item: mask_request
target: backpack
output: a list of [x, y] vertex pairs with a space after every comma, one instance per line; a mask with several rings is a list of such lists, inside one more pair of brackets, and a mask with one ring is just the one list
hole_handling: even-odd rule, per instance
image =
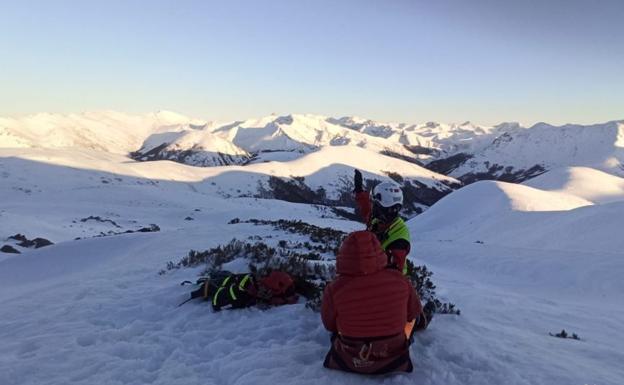
[[[207, 301], [211, 301], [212, 306], [215, 311], [219, 311], [224, 307], [241, 308], [251, 306], [255, 304], [256, 283], [254, 277], [250, 274], [235, 274], [228, 271], [220, 271], [211, 273], [208, 277], [203, 277], [197, 280], [195, 284], [200, 286], [196, 290], [192, 291], [189, 298], [177, 306], [180, 306], [189, 301], [196, 298], [200, 298]], [[182, 285], [192, 283], [189, 281], [183, 281]]]
[[254, 277], [250, 274], [231, 274], [226, 276], [216, 284], [213, 285], [213, 292], [211, 300], [212, 306], [215, 311], [219, 311], [223, 308], [245, 308], [256, 304], [256, 285]]
[[[193, 299], [198, 298], [211, 301], [212, 306], [215, 311], [219, 311], [225, 308], [243, 308], [256, 305], [273, 306], [296, 303], [299, 297], [295, 292], [295, 285], [293, 280], [286, 272], [274, 271], [267, 276], [257, 281], [252, 274], [235, 274], [228, 271], [219, 271], [210, 274], [210, 276], [198, 279], [196, 284], [201, 286], [192, 292], [190, 298], [183, 302], [179, 306]], [[186, 281], [181, 284], [192, 282]]]
[[279, 271], [272, 271], [269, 275], [259, 280], [258, 285], [258, 291], [257, 296], [259, 301], [262, 301], [267, 304], [276, 306], [286, 304], [292, 304], [298, 302], [298, 296], [295, 290], [295, 282], [289, 274]]

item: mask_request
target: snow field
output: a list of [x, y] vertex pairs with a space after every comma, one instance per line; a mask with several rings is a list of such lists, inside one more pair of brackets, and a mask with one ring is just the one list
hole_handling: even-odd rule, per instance
[[[454, 192], [408, 223], [413, 237], [411, 258], [417, 263], [426, 263], [433, 273], [439, 296], [459, 306], [462, 316], [438, 315], [429, 329], [418, 335], [411, 349], [415, 369], [413, 373], [372, 378], [326, 370], [321, 364], [330, 342], [318, 316], [300, 304], [264, 310], [252, 309], [212, 313], [207, 303], [192, 302], [176, 307], [192, 290], [179, 282], [196, 278], [199, 269], [183, 269], [157, 275], [169, 260], [177, 261], [191, 249], [203, 250], [231, 240], [261, 235], [276, 240], [297, 240], [298, 236], [273, 230], [270, 226], [226, 225], [231, 218], [295, 219], [348, 231], [362, 228], [361, 224], [326, 217], [327, 212], [313, 206], [250, 198], [225, 198], [269, 175], [286, 176], [303, 173], [314, 185], [326, 185], [358, 167], [372, 177], [392, 169], [427, 183], [438, 184], [444, 176], [355, 147], [329, 147], [285, 163], [271, 162], [242, 167], [200, 169], [164, 161], [137, 164], [123, 156], [86, 149], [0, 149], [0, 241], [16, 233], [49, 238], [55, 245], [0, 258], [0, 385], [59, 384], [327, 384], [586, 384], [621, 385], [624, 374], [624, 334], [621, 326], [624, 321], [624, 260], [621, 221], [624, 208], [619, 178], [591, 169], [574, 168], [547, 173], [524, 185], [482, 181]], [[101, 232], [132, 229], [152, 223], [159, 225], [162, 231], [91, 238]], [[562, 329], [579, 334], [581, 341], [557, 339], [547, 335]], [[163, 114], [158, 119], [174, 124], [187, 124], [177, 115]], [[107, 222], [79, 221], [91, 215], [114, 220], [121, 229]], [[227, 267], [243, 270], [244, 262], [236, 259]]]
[[[0, 348], [0, 384], [235, 384], [306, 383], [471, 384], [496, 383], [522, 384], [549, 383], [559, 384], [582, 383], [617, 384], [623, 373], [618, 364], [623, 359], [621, 326], [624, 316], [621, 308], [606, 306], [596, 297], [592, 301], [559, 297], [557, 288], [526, 286], [517, 280], [500, 283], [517, 272], [498, 273], [502, 280], [489, 282], [483, 279], [490, 273], [474, 274], [479, 268], [462, 267], [452, 257], [465, 249], [464, 258], [469, 259], [478, 253], [494, 260], [501, 251], [460, 245], [415, 244], [417, 262], [426, 262], [433, 271], [439, 294], [458, 304], [462, 310], [462, 316], [437, 316], [430, 329], [418, 335], [411, 349], [415, 367], [413, 374], [371, 378], [325, 370], [321, 364], [329, 344], [329, 336], [321, 325], [319, 316], [300, 304], [266, 310], [250, 309], [212, 313], [207, 303], [192, 301], [177, 309], [176, 304], [187, 298], [191, 288], [178, 283], [197, 275], [198, 269], [177, 270], [160, 277], [155, 272], [175, 255], [181, 256], [190, 248], [203, 249], [216, 245], [231, 226], [215, 226], [210, 230], [194, 228], [150, 234], [133, 234], [63, 243], [0, 262], [1, 305], [3, 309], [0, 336], [5, 343]], [[268, 228], [236, 224], [237, 237], [260, 234], [277, 236]], [[578, 333], [584, 341], [560, 340], [546, 335], [561, 328]], [[70, 272], [66, 267], [74, 265], [81, 259], [83, 264]], [[532, 253], [515, 254], [518, 260]]]

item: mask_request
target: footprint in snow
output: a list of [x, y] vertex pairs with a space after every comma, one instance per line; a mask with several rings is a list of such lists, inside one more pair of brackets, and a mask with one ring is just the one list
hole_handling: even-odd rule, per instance
[[76, 338], [76, 343], [81, 346], [84, 347], [90, 346], [95, 344], [96, 340], [95, 336], [93, 335], [84, 335]]

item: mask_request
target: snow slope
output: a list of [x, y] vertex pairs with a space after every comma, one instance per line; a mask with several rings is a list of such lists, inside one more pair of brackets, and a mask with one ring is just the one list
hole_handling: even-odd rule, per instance
[[[321, 364], [330, 343], [319, 317], [301, 303], [262, 311], [254, 309], [213, 313], [206, 303], [192, 302], [180, 308], [176, 307], [190, 292], [178, 283], [195, 278], [200, 269], [182, 269], [159, 275], [166, 263], [184, 256], [191, 249], [206, 249], [236, 239], [299, 240], [296, 236], [265, 226], [227, 223], [234, 218], [297, 219], [350, 232], [364, 225], [339, 219], [324, 207], [248, 197], [272, 177], [302, 176], [311, 188], [326, 187], [329, 195], [340, 193], [358, 166], [368, 179], [383, 179], [389, 170], [432, 189], [445, 188], [457, 181], [410, 163], [378, 154], [375, 146], [321, 146], [292, 158], [281, 150], [276, 160], [239, 166], [200, 168], [169, 161], [135, 162], [125, 155], [145, 144], [158, 147], [160, 133], [167, 143], [183, 140], [180, 149], [202, 142], [206, 132], [221, 138], [237, 130], [212, 131], [219, 125], [197, 124], [172, 114], [133, 118], [138, 131], [111, 128], [126, 118], [74, 116], [77, 125], [58, 130], [57, 117], [41, 115], [36, 120], [52, 120], [47, 127], [0, 119], [0, 216], [0, 243], [15, 233], [51, 239], [55, 245], [39, 249], [22, 249], [19, 255], [0, 253], [0, 385], [59, 384], [325, 384], [583, 384], [621, 385], [624, 374], [624, 334], [621, 326], [624, 321], [624, 253], [620, 227], [624, 208], [619, 177], [582, 167], [556, 169], [522, 185], [480, 181], [451, 193], [408, 223], [412, 236], [412, 261], [429, 266], [441, 298], [458, 304], [462, 316], [438, 315], [427, 331], [419, 334], [410, 349], [416, 369], [410, 374], [371, 378], [325, 370]], [[590, 132], [606, 139], [604, 147], [588, 139], [596, 154], [579, 146], [577, 159], [615, 173], [621, 144], [600, 129]], [[293, 116], [293, 123], [249, 124], [270, 136], [265, 143], [290, 143], [301, 123]], [[387, 132], [343, 127], [359, 135], [395, 138], [394, 128]], [[565, 329], [581, 336], [581, 341], [556, 339], [547, 334]], [[161, 231], [112, 235], [156, 223]], [[80, 124], [100, 129], [82, 131]]]
[[569, 194], [584, 198], [595, 203], [608, 203], [624, 200], [624, 178], [620, 177], [598, 170], [586, 167], [570, 167], [556, 169], [539, 176], [524, 183], [526, 185], [544, 190]]
[[[164, 275], [156, 274], [168, 261], [184, 256], [189, 249], [208, 249], [234, 237], [269, 236], [276, 240], [294, 237], [266, 227], [225, 224], [232, 218], [295, 218], [348, 231], [362, 227], [356, 223], [325, 218], [312, 206], [243, 198], [224, 200], [189, 187], [185, 182], [160, 180], [154, 185], [148, 179], [127, 176], [127, 166], [94, 158], [89, 167], [109, 168], [111, 183], [100, 183], [103, 170], [74, 169], [54, 164], [58, 158], [48, 155], [48, 163], [38, 162], [28, 165], [4, 158], [2, 195], [11, 199], [3, 206], [1, 235], [7, 234], [7, 222], [28, 227], [32, 232], [47, 231], [58, 244], [0, 260], [0, 340], [0, 383], [8, 385], [117, 383], [122, 384], [273, 384], [277, 383], [376, 384], [547, 384], [595, 383], [616, 385], [622, 377], [622, 306], [616, 306], [618, 297], [602, 297], [598, 286], [580, 296], [564, 295], [559, 264], [527, 282], [526, 278], [539, 270], [526, 263], [546, 258], [543, 249], [515, 249], [492, 245], [439, 243], [421, 239], [414, 241], [414, 257], [430, 264], [440, 293], [458, 304], [464, 313], [460, 317], [439, 315], [428, 330], [418, 335], [411, 349], [416, 370], [411, 374], [376, 378], [362, 377], [323, 369], [322, 361], [329, 344], [329, 334], [322, 328], [319, 316], [300, 304], [262, 311], [255, 309], [212, 313], [206, 303], [192, 302], [180, 308], [175, 306], [187, 297], [189, 289], [178, 282], [196, 277], [197, 269], [180, 270]], [[74, 235], [92, 235], [86, 223], [79, 229], [70, 227], [71, 219], [87, 214], [109, 215], [123, 226], [131, 226], [130, 218], [160, 224], [161, 232], [73, 240]], [[562, 328], [579, 333], [583, 341], [561, 341], [546, 334]], [[151, 167], [172, 166], [177, 172], [184, 169], [206, 171], [169, 162], [154, 162]], [[41, 192], [15, 190], [32, 177]], [[604, 294], [619, 295], [606, 274]], [[507, 266], [497, 270], [486, 266], [503, 257]], [[164, 169], [162, 174], [190, 180], [190, 176]], [[593, 253], [576, 252], [573, 258], [593, 257]], [[584, 203], [570, 199], [563, 209]], [[563, 254], [548, 252], [550, 258], [564, 259]], [[185, 215], [193, 215], [195, 221], [183, 221]], [[153, 171], [138, 168], [135, 173]], [[580, 289], [593, 286], [585, 282]]]
[[16, 118], [0, 118], [0, 147], [13, 147], [26, 148], [30, 147], [47, 148], [57, 148], [72, 147], [86, 149], [92, 149], [122, 154], [126, 154], [139, 148], [147, 136], [163, 130], [171, 131], [173, 127], [179, 128], [191, 125], [205, 125], [206, 123], [194, 120], [172, 112], [166, 111], [134, 116], [112, 111], [102, 111], [66, 115], [45, 113]]
[[[624, 210], [624, 202], [597, 204], [576, 196], [560, 192], [549, 192], [521, 185], [515, 185], [502, 182], [482, 181], [463, 188], [442, 199], [421, 216], [410, 221], [410, 229], [417, 239], [443, 243], [485, 245], [504, 250], [512, 250], [509, 255], [479, 256], [476, 261], [467, 259], [461, 262], [471, 265], [475, 262], [477, 271], [484, 271], [492, 276], [502, 273], [510, 273], [520, 264], [526, 264], [526, 274], [516, 270], [515, 279], [524, 279], [530, 282], [539, 279], [539, 288], [565, 282], [565, 289], [584, 294], [592, 293], [615, 299], [618, 293], [624, 293], [624, 281], [620, 278], [624, 268], [624, 240], [620, 235], [620, 223]], [[509, 261], [517, 254], [530, 254], [535, 251], [539, 252], [539, 257], [523, 257], [519, 260]], [[455, 255], [455, 263], [462, 260], [462, 255]]]
[[[113, 218], [125, 217], [127, 221], [137, 221], [137, 226], [154, 223], [153, 209], [164, 211], [192, 204], [201, 209], [203, 202], [236, 197], [252, 197], [259, 194], [259, 185], [269, 188], [268, 180], [272, 176], [288, 178], [295, 176], [304, 177], [306, 185], [315, 190], [323, 186], [329, 199], [337, 199], [343, 189], [352, 190], [350, 183], [355, 166], [362, 170], [366, 178], [388, 180], [387, 172], [399, 170], [406, 180], [422, 183], [423, 188], [445, 194], [453, 190], [448, 186], [459, 183], [454, 179], [435, 173], [413, 164], [355, 147], [342, 148], [328, 147], [293, 161], [261, 163], [252, 165], [202, 168], [189, 166], [169, 161], [143, 162], [130, 161], [126, 156], [91, 150], [65, 149], [0, 149], [0, 191], [6, 199], [0, 213], [0, 239], [22, 232], [33, 226], [37, 227], [36, 236], [50, 237], [51, 241], [66, 240], [60, 234], [68, 233], [75, 237], [82, 236], [81, 232], [73, 232], [69, 226], [77, 226], [71, 222], [93, 215]], [[93, 211], [94, 192], [106, 195], [110, 206], [131, 197], [141, 215], [126, 217], [122, 209]], [[58, 207], [68, 204], [65, 209], [47, 214], [48, 210], [42, 209], [54, 201]], [[42, 222], [31, 223], [20, 219], [35, 214], [41, 216]], [[91, 228], [100, 231], [116, 230], [107, 226], [92, 223]], [[229, 210], [233, 205], [221, 203], [222, 210]], [[126, 222], [129, 229], [131, 222]]]
[[[360, 168], [367, 179], [390, 180], [388, 172], [398, 172], [406, 181], [419, 183], [420, 189], [435, 194], [445, 194], [460, 184], [457, 180], [428, 170], [414, 164], [349, 145], [348, 147], [326, 147], [297, 159], [283, 162], [266, 162], [241, 166], [231, 166], [200, 168], [167, 161], [149, 162], [134, 162], [120, 155], [84, 150], [6, 149], [0, 149], [0, 156], [16, 157], [80, 168], [104, 171], [112, 171], [117, 174], [161, 180], [169, 180], [192, 183], [192, 187], [206, 193], [223, 197], [240, 196], [255, 196], [259, 194], [259, 186], [269, 189], [269, 177], [289, 178], [294, 177], [303, 177], [306, 186], [314, 190], [323, 187], [329, 199], [337, 199], [344, 190], [352, 191], [351, 183], [354, 168]], [[37, 184], [33, 182], [22, 184], [28, 189]]]
[[[418, 335], [411, 350], [416, 370], [411, 374], [371, 378], [325, 370], [321, 363], [329, 345], [329, 335], [321, 325], [319, 315], [305, 308], [303, 303], [261, 311], [257, 309], [212, 313], [207, 303], [193, 302], [177, 307], [190, 291], [178, 283], [196, 276], [198, 269], [182, 269], [158, 276], [167, 261], [179, 259], [191, 249], [203, 250], [236, 238], [269, 237], [274, 242], [295, 237], [268, 227], [245, 224], [227, 225], [230, 218], [299, 219], [348, 231], [362, 228], [362, 224], [330, 218], [322, 208], [267, 199], [222, 197], [210, 180], [226, 174], [230, 167], [198, 168], [167, 161], [135, 163], [124, 156], [90, 150], [4, 149], [0, 151], [0, 240], [17, 232], [50, 238], [56, 245], [0, 257], [0, 383], [4, 385], [57, 384], [319, 384], [563, 384], [620, 384], [624, 357], [621, 325], [624, 320], [621, 244], [616, 231], [622, 208], [621, 203], [598, 205], [576, 196], [493, 182], [479, 182], [451, 194], [409, 224], [414, 238], [411, 259], [426, 264], [435, 272], [434, 280], [442, 297], [459, 304], [462, 316], [438, 315], [428, 330]], [[313, 180], [335, 177], [326, 167], [341, 150], [332, 146], [283, 165], [276, 162], [252, 165], [256, 170], [284, 175], [296, 171]], [[356, 162], [373, 175], [400, 162], [357, 147], [339, 162]], [[159, 224], [161, 231], [90, 238], [108, 230], [133, 229], [151, 223]], [[435, 185], [440, 178], [414, 165], [407, 173]], [[547, 336], [562, 329], [578, 333], [583, 341], [561, 340]], [[119, 228], [108, 222], [80, 221], [90, 215], [113, 220]], [[538, 237], [546, 229], [557, 244]], [[491, 222], [506, 239], [495, 238]]]
[[523, 247], [531, 247], [538, 244], [541, 249], [554, 250], [592, 250], [618, 254], [624, 247], [624, 240], [620, 235], [619, 221], [624, 209], [622, 202], [598, 205], [576, 196], [558, 192], [548, 192], [521, 185], [510, 184], [502, 182], [482, 181], [463, 188], [439, 201], [424, 215], [413, 223], [412, 231], [419, 236], [436, 239], [450, 239], [469, 242], [482, 241], [489, 244]]
[[[502, 347], [493, 342], [480, 341], [467, 357], [465, 343], [459, 345], [451, 338], [446, 339], [453, 353], [447, 353], [445, 343], [431, 337], [426, 356], [430, 361], [443, 365], [440, 355], [451, 359], [451, 366], [464, 366], [469, 374], [461, 380], [471, 384], [477, 377], [485, 383], [541, 383], [618, 384], [624, 376], [620, 363], [624, 356], [624, 333], [615, 325], [624, 319], [624, 282], [621, 278], [624, 271], [624, 241], [621, 236], [620, 224], [624, 209], [624, 202], [594, 203], [574, 194], [592, 196], [574, 188], [546, 190], [500, 182], [482, 181], [469, 185], [445, 197], [423, 214], [408, 222], [413, 238], [414, 256], [424, 262], [435, 272], [440, 272], [454, 288], [450, 290], [454, 299], [475, 311], [467, 316], [476, 323], [457, 328], [458, 335], [473, 334], [476, 339], [494, 335], [497, 341], [505, 341]], [[559, 181], [566, 185], [578, 178], [578, 173], [569, 179], [558, 178], [563, 172], [536, 178], [534, 185], [556, 187]], [[562, 329], [577, 333], [583, 341], [570, 345], [568, 340], [555, 340], [545, 336], [547, 331], [556, 332]], [[519, 370], [505, 379], [497, 378], [501, 361]], [[595, 171], [581, 170], [585, 176], [605, 176]], [[451, 384], [458, 377], [441, 375]], [[489, 356], [496, 351], [500, 361]]]

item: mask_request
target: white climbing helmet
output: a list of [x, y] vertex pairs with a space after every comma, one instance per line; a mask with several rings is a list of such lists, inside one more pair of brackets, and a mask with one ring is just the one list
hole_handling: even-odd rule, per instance
[[403, 204], [403, 194], [401, 189], [399, 185], [395, 183], [391, 182], [382, 182], [375, 186], [372, 192], [372, 197], [373, 201], [377, 203], [381, 206], [387, 208], [392, 207], [398, 204], [402, 206]]

